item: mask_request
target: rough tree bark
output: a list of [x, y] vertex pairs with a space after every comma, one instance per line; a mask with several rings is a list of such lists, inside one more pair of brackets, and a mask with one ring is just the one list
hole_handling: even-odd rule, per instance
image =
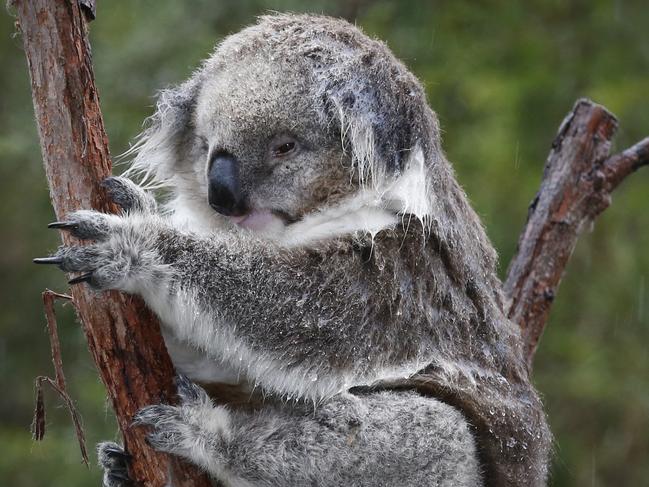
[[[99, 183], [111, 173], [111, 162], [93, 74], [87, 31], [88, 1], [82, 8], [76, 0], [15, 0], [14, 3], [31, 77], [33, 99], [42, 151], [53, 206], [58, 220], [63, 220], [66, 214], [79, 208], [93, 208], [101, 211], [116, 212], [117, 208], [106, 197]], [[86, 286], [73, 286], [72, 297], [87, 338], [90, 350], [112, 402], [127, 450], [132, 456], [132, 477], [146, 486], [163, 487], [171, 465], [176, 486], [209, 486], [209, 480], [195, 469], [154, 451], [146, 445], [143, 428], [129, 428], [132, 417], [141, 406], [162, 402], [173, 402], [176, 393], [173, 384], [174, 369], [165, 347], [156, 318], [143, 306], [143, 301], [114, 292], [95, 294]], [[64, 243], [70, 244], [71, 236], [63, 234]]]
[[[519, 241], [518, 253], [512, 261], [505, 284], [505, 291], [509, 299], [509, 316], [522, 326], [529, 365], [533, 357], [559, 283], [579, 235], [610, 203], [610, 194], [624, 178], [643, 165], [649, 164], [649, 137], [618, 155], [608, 157], [610, 142], [617, 127], [617, 119], [605, 109], [587, 100], [580, 100], [561, 126], [547, 161], [540, 190], [530, 206], [527, 223]], [[94, 17], [93, 3], [89, 0], [14, 0], [32, 81], [32, 91], [43, 155], [53, 205], [59, 220], [77, 208], [90, 208], [111, 212], [117, 210], [106, 198], [98, 183], [111, 173], [111, 164], [92, 71], [85, 14]], [[145, 444], [142, 430], [128, 428], [133, 414], [145, 404], [173, 401], [173, 369], [155, 319], [140, 300], [114, 293], [92, 294], [84, 285], [72, 288], [72, 296], [87, 337], [90, 350], [111, 398], [127, 448], [133, 456], [132, 476], [145, 485], [163, 486], [170, 462], [168, 458], [153, 451]], [[207, 486], [210, 482], [191, 468], [174, 463], [175, 483], [184, 486]]]
[[510, 302], [509, 317], [521, 326], [529, 369], [562, 276], [580, 234], [590, 226], [597, 216], [610, 205], [612, 191], [629, 175], [642, 166], [649, 164], [649, 138], [644, 139], [622, 153], [609, 157], [611, 141], [618, 127], [617, 118], [603, 107], [583, 98], [577, 101], [573, 109], [561, 124], [546, 163], [540, 189], [529, 207], [528, 220], [519, 240], [518, 250], [510, 265], [504, 288]]

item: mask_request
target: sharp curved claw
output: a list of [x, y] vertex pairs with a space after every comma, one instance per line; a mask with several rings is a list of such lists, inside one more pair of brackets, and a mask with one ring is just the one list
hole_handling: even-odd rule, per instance
[[91, 271], [71, 279], [68, 282], [68, 284], [72, 285], [84, 282], [89, 282], [93, 275], [93, 272]]
[[62, 263], [63, 261], [64, 260], [60, 257], [56, 256], [50, 256], [52, 257], [35, 258], [33, 259], [33, 263], [38, 264], [53, 264], [57, 265]]
[[79, 223], [67, 221], [56, 221], [49, 224], [48, 223], [48, 228], [53, 229], [61, 229], [65, 230], [77, 228]]

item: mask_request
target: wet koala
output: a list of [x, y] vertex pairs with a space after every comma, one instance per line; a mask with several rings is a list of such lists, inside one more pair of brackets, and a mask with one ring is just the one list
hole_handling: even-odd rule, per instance
[[[180, 406], [152, 405], [139, 412], [134, 422], [148, 427], [151, 446], [197, 464], [225, 486], [410, 486], [543, 485], [546, 481], [550, 436], [540, 400], [530, 383], [522, 357], [519, 329], [506, 318], [494, 251], [440, 147], [440, 129], [419, 82], [385, 46], [344, 21], [318, 16], [272, 15], [224, 40], [186, 83], [160, 93], [156, 111], [131, 153], [133, 162], [129, 172], [141, 185], [116, 176], [103, 183], [123, 211], [119, 216], [79, 210], [53, 225], [91, 243], [60, 248], [55, 256], [43, 259], [99, 290], [115, 289], [141, 296], [160, 319], [168, 347], [179, 373]], [[263, 397], [253, 406], [215, 404], [197, 383], [232, 384]], [[108, 442], [98, 448], [107, 486], [129, 485], [122, 449]], [[169, 196], [162, 209], [144, 188], [165, 187]]]

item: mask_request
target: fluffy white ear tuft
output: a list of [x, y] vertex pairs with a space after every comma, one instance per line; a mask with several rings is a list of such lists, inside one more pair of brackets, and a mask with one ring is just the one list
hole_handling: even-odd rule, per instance
[[159, 91], [155, 113], [146, 120], [144, 130], [136, 139], [131, 148], [119, 157], [130, 160], [131, 166], [125, 171], [125, 176], [138, 180], [143, 187], [150, 189], [168, 186], [170, 180], [178, 170], [177, 166], [188, 156], [192, 140], [191, 127], [191, 117], [200, 80], [200, 73], [196, 73], [192, 78], [177, 87]]
[[371, 187], [375, 189], [378, 183], [382, 180], [384, 171], [382, 165], [377, 164], [375, 150], [375, 140], [373, 127], [369, 120], [349, 114], [345, 110], [342, 106], [338, 106], [338, 115], [340, 120], [341, 132], [341, 141], [343, 149], [350, 146], [353, 165], [358, 175], [359, 181], [362, 187]]
[[422, 148], [418, 145], [413, 148], [401, 174], [385, 185], [380, 198], [387, 209], [391, 210], [403, 215], [412, 215], [421, 221], [425, 228], [430, 224], [433, 216], [434, 196], [432, 191], [429, 171]]
[[425, 229], [429, 227], [434, 211], [433, 193], [431, 189], [431, 178], [430, 169], [436, 161], [427, 161], [422, 146], [418, 143], [411, 149], [400, 170], [395, 174], [387, 169], [390, 161], [380, 159], [388, 155], [377, 152], [377, 139], [371, 117], [362, 117], [350, 112], [334, 100], [337, 106], [341, 127], [342, 148], [350, 148], [354, 168], [357, 172], [361, 190], [373, 193], [374, 199], [381, 208], [398, 214], [413, 216], [420, 220]]
[[285, 227], [279, 232], [278, 239], [284, 246], [299, 246], [361, 232], [374, 236], [382, 230], [392, 228], [399, 222], [399, 218], [415, 217], [419, 220], [426, 232], [432, 221], [436, 203], [431, 188], [430, 177], [423, 151], [420, 146], [416, 146], [411, 152], [403, 171], [397, 176], [388, 176], [383, 173], [381, 179], [373, 176], [371, 188], [361, 188], [357, 194], [339, 204], [308, 215], [301, 221]]

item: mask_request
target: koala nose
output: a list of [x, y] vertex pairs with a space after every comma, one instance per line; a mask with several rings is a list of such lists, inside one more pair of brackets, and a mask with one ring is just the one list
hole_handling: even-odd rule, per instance
[[246, 213], [244, 201], [244, 196], [241, 190], [239, 171], [239, 164], [236, 158], [232, 155], [226, 152], [217, 152], [211, 157], [208, 176], [208, 201], [210, 206], [219, 213], [228, 216], [241, 216]]

